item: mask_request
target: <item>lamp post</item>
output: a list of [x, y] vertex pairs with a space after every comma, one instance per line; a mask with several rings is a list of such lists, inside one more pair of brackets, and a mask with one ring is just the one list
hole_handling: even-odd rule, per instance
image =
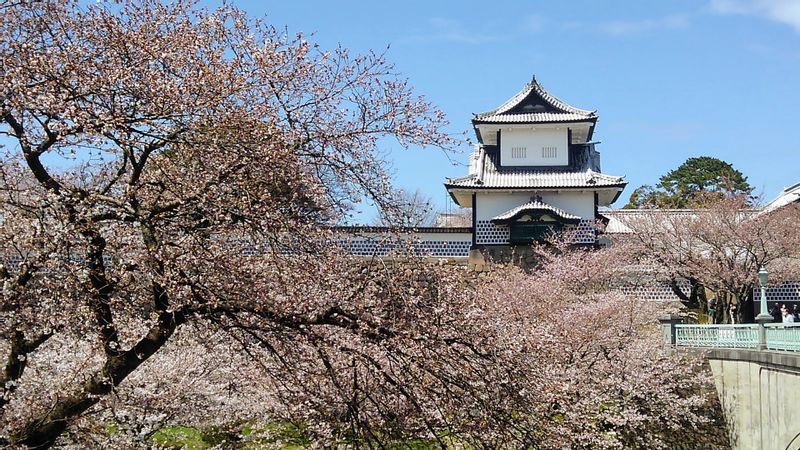
[[762, 266], [758, 273], [758, 277], [759, 281], [761, 298], [760, 303], [760, 312], [756, 318], [755, 317], [756, 322], [760, 324], [759, 329], [759, 350], [767, 350], [766, 333], [766, 329], [765, 324], [769, 323], [773, 321], [773, 317], [768, 313], [767, 308], [766, 288], [768, 280], [768, 271]]
[[765, 323], [769, 323], [773, 321], [773, 317], [768, 313], [766, 292], [766, 288], [768, 280], [768, 272], [765, 267], [762, 266], [758, 273], [758, 277], [759, 281], [761, 298], [760, 299], [760, 311], [756, 319], [757, 322], [762, 324]]

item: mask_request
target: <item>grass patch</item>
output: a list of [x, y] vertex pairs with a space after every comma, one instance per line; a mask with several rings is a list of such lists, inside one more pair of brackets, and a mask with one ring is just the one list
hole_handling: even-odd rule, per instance
[[168, 426], [161, 429], [154, 433], [151, 439], [154, 445], [160, 448], [200, 450], [209, 448], [214, 445], [206, 441], [202, 432], [196, 428], [178, 425], [176, 426]]
[[[261, 425], [244, 422], [235, 423], [219, 427], [211, 427], [199, 428], [181, 425], [174, 425], [163, 427], [151, 436], [151, 442], [154, 447], [164, 449], [203, 450], [213, 448], [251, 450], [304, 450], [312, 447], [313, 441], [306, 425], [289, 421], [280, 421]], [[413, 439], [406, 441], [384, 442], [383, 447], [388, 450], [432, 450], [440, 448], [434, 439]], [[473, 447], [464, 442], [460, 442], [448, 436], [442, 436], [449, 449], [469, 450]], [[347, 439], [333, 448], [351, 448], [354, 444]]]
[[267, 448], [279, 448], [283, 450], [301, 450], [311, 445], [312, 440], [305, 425], [287, 421], [283, 421], [268, 424], [259, 429], [254, 429], [254, 441], [273, 446]]
[[238, 431], [232, 431], [226, 428], [216, 427], [198, 428], [180, 425], [175, 425], [162, 428], [152, 435], [151, 440], [154, 446], [160, 448], [171, 449], [203, 450], [218, 446], [229, 448], [238, 448], [237, 442], [241, 440]]
[[307, 431], [305, 426], [286, 421], [257, 426], [249, 423], [240, 423], [222, 427], [215, 427], [199, 428], [181, 425], [174, 425], [163, 427], [151, 436], [151, 441], [154, 447], [165, 449], [206, 450], [214, 447], [229, 449], [258, 450], [304, 450], [312, 445], [312, 440]]

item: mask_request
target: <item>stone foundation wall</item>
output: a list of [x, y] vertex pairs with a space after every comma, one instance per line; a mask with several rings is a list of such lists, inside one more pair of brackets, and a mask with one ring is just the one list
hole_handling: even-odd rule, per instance
[[537, 263], [537, 259], [530, 246], [507, 246], [489, 246], [478, 249], [474, 249], [470, 250], [469, 263], [470, 268], [479, 271], [488, 270], [492, 264], [513, 264], [525, 270], [530, 270], [534, 268]]

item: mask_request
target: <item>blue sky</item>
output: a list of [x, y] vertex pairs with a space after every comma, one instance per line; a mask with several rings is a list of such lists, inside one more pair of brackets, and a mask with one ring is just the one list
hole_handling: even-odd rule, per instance
[[[693, 156], [712, 156], [727, 161], [744, 173], [763, 201], [769, 201], [788, 186], [800, 182], [800, 140], [797, 136], [800, 105], [800, 0], [690, 0], [654, 1], [617, 0], [543, 1], [433, 1], [405, 0], [401, 2], [281, 0], [229, 0], [236, 6], [292, 33], [303, 32], [326, 49], [341, 45], [357, 53], [386, 50], [387, 58], [417, 91], [447, 113], [450, 133], [472, 137], [471, 114], [495, 108], [522, 88], [534, 75], [550, 92], [574, 106], [599, 111], [596, 133], [604, 173], [626, 176], [629, 185], [614, 207], [622, 207], [636, 186], [657, 183], [659, 177]], [[462, 145], [460, 154], [446, 155], [435, 149], [404, 149], [386, 140], [381, 149], [387, 156], [398, 187], [411, 191], [418, 189], [433, 200], [437, 210], [446, 211], [454, 208], [443, 186], [446, 177], [465, 176], [469, 145]], [[352, 222], [371, 223], [376, 212], [365, 206]], [[220, 0], [200, 0], [206, 6], [217, 6]]]
[[[620, 208], [638, 185], [656, 183], [659, 177], [692, 156], [713, 156], [732, 163], [768, 201], [785, 187], [800, 181], [800, 141], [797, 136], [800, 101], [800, 0], [624, 1], [420, 1], [386, 2], [364, 1], [237, 1], [233, 4], [292, 32], [315, 33], [311, 39], [328, 49], [339, 44], [357, 52], [388, 48], [387, 57], [418, 91], [448, 114], [451, 133], [471, 132], [470, 115], [496, 107], [523, 87], [533, 74], [552, 93], [578, 108], [597, 109], [600, 117], [594, 139], [600, 140], [603, 172], [626, 176], [630, 184], [615, 206]], [[445, 178], [466, 175], [467, 145], [454, 160], [463, 164], [454, 166], [446, 156], [435, 150], [400, 151], [388, 142], [386, 148], [398, 185], [409, 190], [420, 189], [437, 203], [438, 209], [446, 209], [447, 196], [442, 184]], [[369, 222], [371, 213], [366, 211], [360, 221]]]

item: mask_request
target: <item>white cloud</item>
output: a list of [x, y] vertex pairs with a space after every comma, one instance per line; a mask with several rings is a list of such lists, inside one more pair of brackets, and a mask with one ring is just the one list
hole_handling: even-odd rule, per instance
[[435, 17], [428, 19], [429, 24], [435, 28], [440, 29], [447, 29], [460, 28], [459, 22], [455, 20], [441, 17]]
[[734, 14], [741, 15], [750, 15], [764, 18], [789, 25], [794, 28], [797, 32], [800, 32], [800, 0], [710, 0], [709, 6], [714, 13], [730, 15]]
[[549, 20], [545, 17], [537, 14], [533, 14], [525, 18], [523, 22], [523, 30], [529, 32], [537, 33], [543, 31], [545, 25]]
[[623, 21], [614, 21], [603, 23], [598, 25], [598, 29], [602, 32], [607, 34], [619, 36], [657, 30], [662, 30], [684, 28], [690, 24], [687, 15], [675, 14], [660, 18]]
[[572, 20], [571, 21], [567, 21], [560, 24], [560, 26], [561, 30], [570, 31], [578, 30], [583, 29], [585, 26], [584, 22]]
[[458, 21], [446, 18], [439, 17], [429, 18], [428, 23], [432, 29], [428, 32], [409, 37], [404, 41], [417, 42], [421, 42], [442, 41], [469, 44], [480, 44], [501, 41], [507, 38], [502, 36], [486, 34], [466, 28]]

